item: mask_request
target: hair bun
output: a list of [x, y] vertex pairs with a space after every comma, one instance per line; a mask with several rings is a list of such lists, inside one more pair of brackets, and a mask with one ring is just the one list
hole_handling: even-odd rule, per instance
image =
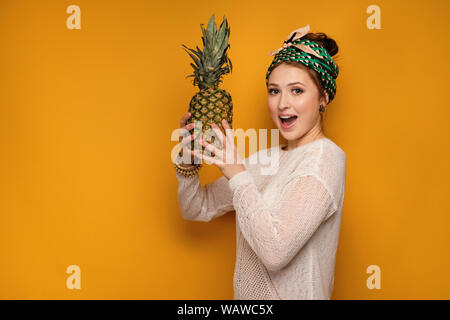
[[339, 48], [335, 40], [327, 36], [325, 33], [320, 32], [318, 33], [309, 33], [302, 37], [317, 43], [321, 46], [326, 49], [330, 56], [335, 56], [338, 52]]

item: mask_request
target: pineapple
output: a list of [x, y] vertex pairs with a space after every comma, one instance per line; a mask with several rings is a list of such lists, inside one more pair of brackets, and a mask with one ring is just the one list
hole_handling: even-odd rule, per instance
[[[187, 123], [202, 121], [202, 134], [212, 127], [208, 124], [211, 122], [216, 124], [225, 135], [225, 130], [222, 125], [222, 119], [225, 119], [232, 128], [232, 111], [233, 107], [231, 95], [225, 90], [218, 88], [222, 75], [232, 72], [232, 65], [230, 60], [227, 55], [227, 50], [230, 46], [228, 42], [230, 31], [227, 20], [224, 18], [218, 31], [217, 29], [213, 13], [205, 30], [202, 23], [201, 28], [203, 35], [202, 39], [204, 48], [202, 52], [198, 47], [194, 50], [182, 45], [193, 60], [192, 66], [194, 70], [193, 74], [186, 77], [193, 77], [193, 85], [198, 86], [199, 90], [191, 99], [188, 111], [192, 113]], [[204, 134], [203, 139], [211, 141], [215, 146], [214, 135], [210, 135]], [[191, 150], [194, 146], [194, 140], [191, 143]], [[192, 135], [195, 128], [190, 131]]]

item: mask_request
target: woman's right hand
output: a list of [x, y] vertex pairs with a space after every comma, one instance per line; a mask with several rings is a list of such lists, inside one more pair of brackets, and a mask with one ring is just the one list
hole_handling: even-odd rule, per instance
[[[181, 118], [180, 123], [180, 134], [179, 139], [182, 148], [180, 152], [180, 155], [183, 159], [183, 151], [185, 147], [188, 150], [192, 149], [191, 148], [190, 143], [192, 142], [190, 141], [194, 139], [194, 134], [189, 134], [189, 131], [193, 129], [195, 125], [195, 123], [193, 122], [186, 125], [187, 120], [191, 117], [191, 114], [192, 113], [188, 112]], [[194, 156], [192, 152], [189, 153], [191, 153], [190, 162], [186, 164], [186, 163], [181, 162], [180, 166], [187, 167], [191, 167], [193, 164], [194, 160]], [[181, 129], [185, 129], [186, 130], [181, 130]]]

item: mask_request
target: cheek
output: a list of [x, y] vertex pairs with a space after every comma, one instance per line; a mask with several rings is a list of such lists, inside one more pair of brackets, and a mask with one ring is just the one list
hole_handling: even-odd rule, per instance
[[306, 102], [308, 101], [301, 100], [299, 99], [293, 106], [293, 111], [300, 116], [303, 117], [307, 116], [310, 112], [310, 108], [308, 103]]
[[272, 98], [270, 96], [267, 100], [268, 110], [269, 108], [269, 113], [272, 115], [277, 115], [278, 113], [278, 109], [276, 101]]
[[301, 98], [303, 99], [298, 99], [294, 105], [295, 110], [300, 114], [310, 115], [314, 115], [315, 102], [314, 97], [313, 97], [305, 95]]

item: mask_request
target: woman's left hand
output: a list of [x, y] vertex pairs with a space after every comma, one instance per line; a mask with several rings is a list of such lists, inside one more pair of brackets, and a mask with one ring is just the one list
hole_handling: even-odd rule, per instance
[[205, 152], [207, 149], [210, 155], [214, 154], [214, 156], [207, 155], [200, 150], [194, 150], [194, 154], [195, 156], [204, 160], [208, 163], [215, 164], [221, 171], [228, 180], [238, 173], [246, 170], [240, 157], [234, 142], [234, 135], [232, 130], [225, 119], [222, 120], [222, 125], [225, 130], [226, 134], [225, 136], [215, 123], [210, 123], [212, 129], [215, 133], [215, 139], [219, 139], [220, 146], [221, 144], [223, 149], [219, 149], [207, 141], [202, 139], [200, 141], [201, 145], [205, 147]]

